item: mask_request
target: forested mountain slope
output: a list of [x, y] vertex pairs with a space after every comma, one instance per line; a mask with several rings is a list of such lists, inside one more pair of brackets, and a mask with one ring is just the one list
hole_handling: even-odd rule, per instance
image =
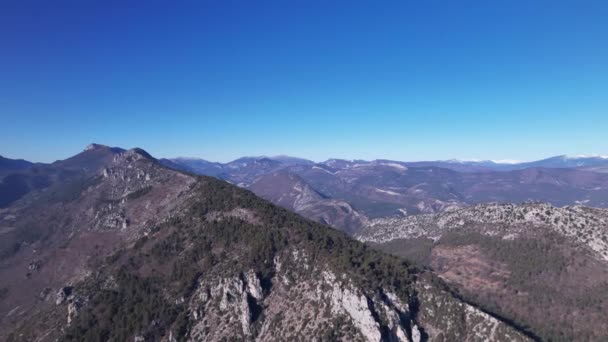
[[40, 340], [135, 341], [220, 340], [227, 338], [246, 340], [324, 340], [479, 341], [525, 340], [529, 339], [511, 326], [458, 299], [438, 278], [395, 257], [385, 255], [349, 238], [341, 232], [307, 220], [258, 198], [250, 192], [213, 178], [194, 176], [165, 168], [141, 149], [116, 153], [110, 162], [78, 188], [57, 186], [53, 192], [33, 192], [0, 212], [3, 240], [0, 276], [3, 280], [0, 307], [2, 339], [13, 341]]
[[359, 239], [375, 245], [379, 249], [404, 257], [430, 267], [442, 278], [458, 288], [464, 297], [484, 305], [532, 331], [545, 340], [558, 341], [586, 340], [601, 341], [608, 339], [608, 326], [605, 319], [608, 310], [608, 210], [578, 206], [559, 208], [543, 203], [505, 204], [492, 203], [479, 205], [438, 214], [373, 220], [360, 232]]

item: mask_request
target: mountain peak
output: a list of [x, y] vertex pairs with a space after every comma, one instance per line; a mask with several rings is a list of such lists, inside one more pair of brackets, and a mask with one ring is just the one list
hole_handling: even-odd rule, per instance
[[182, 156], [178, 157], [172, 158], [169, 160], [176, 161], [195, 162], [200, 162], [213, 163], [211, 162], [210, 162], [205, 159], [197, 157], [187, 157]]
[[93, 150], [104, 148], [109, 148], [111, 147], [102, 144], [92, 143], [85, 147], [84, 151], [88, 151]]
[[155, 160], [157, 160], [152, 156], [149, 153], [143, 149], [139, 148], [131, 148], [124, 153], [132, 155], [137, 155], [146, 159]]
[[81, 154], [83, 153], [100, 151], [100, 153], [110, 152], [114, 154], [119, 153], [121, 153], [125, 151], [125, 149], [117, 147], [112, 147], [107, 145], [95, 143], [90, 143], [92, 144], [87, 145], [83, 151], [82, 150]]

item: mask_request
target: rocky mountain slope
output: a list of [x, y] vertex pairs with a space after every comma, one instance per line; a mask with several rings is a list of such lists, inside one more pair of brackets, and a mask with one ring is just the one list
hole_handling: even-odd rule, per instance
[[76, 188], [72, 182], [56, 183], [52, 189], [30, 192], [0, 212], [2, 251], [0, 262], [0, 339], [10, 341], [52, 341], [57, 340], [115, 341], [252, 340], [286, 340], [439, 341], [524, 341], [530, 339], [511, 325], [461, 300], [435, 276], [412, 266], [400, 259], [377, 252], [335, 230], [307, 220], [258, 198], [250, 192], [216, 179], [195, 176], [165, 168], [141, 149], [117, 152], [109, 161]]
[[101, 167], [98, 173], [86, 179], [58, 181], [52, 187], [29, 193], [9, 207], [0, 211], [0, 271], [1, 287], [6, 294], [0, 303], [3, 331], [9, 331], [5, 328], [12, 325], [38, 310], [42, 301], [50, 301], [58, 290], [86, 276], [105, 256], [145, 232], [150, 226], [167, 215], [170, 210], [180, 203], [179, 194], [195, 181], [190, 177], [168, 170], [151, 161], [145, 151], [131, 150], [116, 154], [106, 166]]
[[342, 230], [348, 233], [353, 233], [367, 222], [367, 217], [354, 210], [351, 205], [344, 201], [329, 198], [318, 192], [305, 182], [301, 177], [283, 170], [263, 176], [257, 179], [248, 189], [252, 191], [257, 195], [275, 204], [297, 213], [305, 217], [324, 224], [334, 227], [338, 227]]
[[464, 298], [487, 305], [497, 313], [533, 331], [543, 339], [557, 341], [587, 340], [600, 341], [608, 338], [608, 326], [604, 318], [608, 312], [608, 302], [605, 297], [608, 292], [608, 210], [578, 206], [559, 208], [540, 203], [526, 203], [521, 205], [505, 204], [485, 204], [438, 214], [372, 220], [358, 235], [359, 240], [374, 244], [377, 248], [418, 262], [431, 268], [445, 280], [458, 288]]

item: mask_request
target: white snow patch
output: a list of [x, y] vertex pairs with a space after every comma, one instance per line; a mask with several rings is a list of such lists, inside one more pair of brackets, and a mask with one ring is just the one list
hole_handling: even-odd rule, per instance
[[380, 163], [380, 165], [388, 166], [391, 167], [403, 170], [407, 170], [408, 168], [405, 166], [400, 164], [394, 163]]
[[313, 166], [312, 169], [317, 169], [333, 175], [334, 173], [328, 170], [317, 166]]
[[449, 159], [451, 160], [446, 160], [445, 162], [449, 163], [464, 164], [462, 163], [473, 162], [480, 162], [483, 160], [477, 159]]
[[590, 154], [579, 154], [581, 155], [569, 156], [565, 156], [565, 159], [576, 159], [593, 158], [608, 159], [608, 155]]
[[392, 196], [400, 196], [401, 194], [392, 191], [380, 189], [378, 188], [374, 188], [374, 190], [381, 193], [385, 193]]
[[498, 164], [518, 164], [522, 162], [518, 160], [508, 159], [499, 159], [497, 160], [491, 160], [493, 163]]

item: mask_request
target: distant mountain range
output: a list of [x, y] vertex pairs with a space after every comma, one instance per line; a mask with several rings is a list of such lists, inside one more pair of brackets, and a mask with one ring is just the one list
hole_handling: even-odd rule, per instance
[[225, 164], [207, 161], [199, 158], [184, 158], [162, 159], [164, 163], [169, 164], [174, 163], [181, 168], [189, 168], [194, 171], [220, 174], [224, 171], [239, 168], [250, 167], [254, 164], [266, 163], [269, 168], [271, 163], [276, 167], [282, 166], [305, 165], [321, 165], [341, 167], [374, 163], [389, 163], [401, 165], [408, 167], [439, 167], [461, 172], [500, 171], [510, 171], [536, 167], [543, 168], [573, 168], [604, 172], [608, 172], [608, 156], [596, 155], [588, 155], [572, 156], [560, 155], [536, 161], [524, 162], [505, 160], [463, 160], [415, 161], [407, 162], [381, 159], [372, 161], [358, 160], [332, 159], [318, 163], [305, 159], [285, 156], [267, 157], [244, 157]]
[[[518, 170], [535, 167], [544, 168], [572, 168], [601, 171], [606, 171], [608, 166], [608, 156], [570, 156], [562, 155], [536, 161], [528, 162], [521, 162], [481, 161], [460, 161], [456, 160], [443, 162], [429, 162], [430, 164], [437, 163], [433, 166], [442, 166], [450, 169], [449, 164], [456, 165], [461, 165], [468, 166], [473, 168], [478, 167], [482, 169], [503, 171]], [[453, 166], [455, 170], [459, 166]], [[462, 168], [460, 171], [467, 170]], [[409, 163], [412, 165], [416, 163]]]
[[[530, 162], [505, 161], [497, 160], [460, 160], [456, 159], [439, 161], [416, 161], [408, 162], [388, 160], [377, 160], [373, 161], [357, 160], [331, 159], [318, 163], [306, 159], [288, 156], [260, 157], [243, 157], [227, 163], [212, 162], [199, 158], [180, 157], [168, 159], [158, 159], [164, 165], [189, 171], [194, 173], [229, 178], [238, 170], [242, 171], [246, 169], [250, 171], [250, 175], [244, 176], [244, 180], [249, 181], [257, 175], [272, 172], [287, 166], [302, 165], [306, 166], [319, 165], [345, 167], [356, 165], [380, 163], [400, 165], [408, 167], [439, 167], [462, 172], [497, 171], [509, 171], [535, 167], [546, 168], [573, 168], [601, 172], [608, 172], [608, 156], [596, 155], [590, 155], [570, 156], [563, 155]], [[21, 159], [10, 159], [0, 155], [0, 179], [8, 174], [26, 170], [35, 165], [50, 165], [43, 163], [35, 163]], [[92, 148], [104, 145], [92, 144], [87, 147]]]
[[319, 163], [296, 158], [280, 157], [251, 157], [241, 158], [227, 164], [213, 163], [198, 159], [180, 158], [160, 161], [167, 166], [197, 174], [213, 176], [251, 190], [263, 198], [310, 218], [350, 232], [355, 232], [366, 220], [381, 217], [433, 213], [474, 204], [496, 201], [518, 203], [529, 201], [542, 201], [558, 206], [581, 204], [599, 207], [608, 207], [608, 174], [602, 172], [608, 165], [608, 157], [573, 157], [560, 156], [526, 163], [501, 163], [490, 161], [448, 161], [404, 162], [388, 160], [371, 161], [332, 159]]

